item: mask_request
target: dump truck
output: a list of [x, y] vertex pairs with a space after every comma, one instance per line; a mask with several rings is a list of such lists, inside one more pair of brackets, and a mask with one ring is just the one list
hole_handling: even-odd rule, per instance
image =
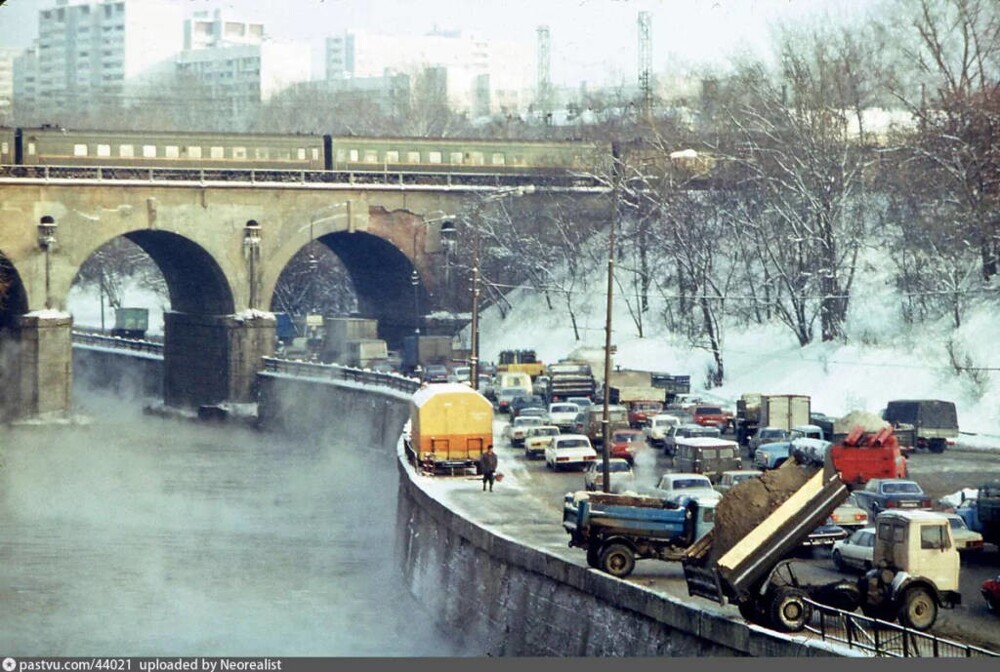
[[819, 465], [800, 452], [776, 469], [731, 488], [716, 506], [714, 528], [686, 551], [682, 563], [689, 593], [721, 603], [735, 603], [743, 617], [756, 624], [787, 632], [800, 632], [811, 619], [812, 607], [806, 599], [849, 611], [860, 607], [866, 615], [883, 620], [898, 620], [906, 627], [924, 631], [934, 624], [939, 607], [950, 608], [960, 603], [958, 554], [945, 516], [924, 511], [889, 511], [880, 513], [875, 522], [877, 528], [872, 570], [855, 582], [841, 580], [812, 586], [801, 581], [789, 556], [848, 496], [849, 490], [827, 454]]
[[571, 396], [593, 398], [596, 390], [596, 382], [589, 364], [585, 362], [564, 360], [548, 366], [547, 371], [549, 378], [546, 400], [550, 403], [564, 400]]
[[534, 350], [505, 350], [500, 352], [497, 367], [497, 372], [522, 372], [528, 374], [532, 380], [545, 372], [545, 364], [538, 359]]
[[417, 464], [430, 466], [434, 473], [454, 473], [474, 469], [479, 473], [479, 459], [488, 446], [493, 446], [493, 408], [491, 402], [478, 392], [463, 384], [457, 383], [426, 384], [413, 394], [410, 403], [410, 452]]
[[634, 570], [636, 560], [649, 558], [667, 561], [679, 561], [688, 547], [711, 529], [714, 517], [715, 501], [684, 497], [673, 500], [640, 495], [601, 493], [578, 491], [564, 496], [563, 526], [570, 535], [569, 546], [585, 550], [588, 565], [620, 578], [627, 576]]

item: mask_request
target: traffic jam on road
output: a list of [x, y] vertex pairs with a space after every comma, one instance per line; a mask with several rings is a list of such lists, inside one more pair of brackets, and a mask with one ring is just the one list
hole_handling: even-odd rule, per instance
[[[688, 377], [651, 372], [615, 370], [606, 387], [595, 379], [589, 362], [574, 359], [545, 367], [532, 356], [530, 369], [513, 364], [498, 368], [474, 396], [491, 404], [490, 425], [496, 417], [496, 446], [502, 462], [516, 468], [550, 503], [584, 562], [602, 572], [737, 606], [745, 619], [786, 633], [802, 630], [812, 617], [812, 602], [857, 612], [916, 630], [930, 630], [993, 649], [1000, 648], [1000, 547], [1000, 467], [989, 454], [955, 451], [958, 427], [954, 404], [937, 400], [892, 400], [879, 415], [860, 410], [835, 419], [813, 411], [806, 395], [744, 394], [732, 409], [705, 394], [691, 394]], [[467, 452], [464, 466], [475, 469], [477, 456]], [[758, 528], [775, 531], [769, 536], [749, 535]], [[414, 447], [414, 459], [427, 461], [422, 449]], [[453, 392], [464, 385], [443, 385]]]

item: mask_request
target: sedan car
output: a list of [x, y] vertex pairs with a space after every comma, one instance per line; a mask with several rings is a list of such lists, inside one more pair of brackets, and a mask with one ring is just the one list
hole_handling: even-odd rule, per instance
[[524, 439], [525, 458], [531, 459], [544, 456], [545, 450], [552, 441], [553, 437], [560, 435], [559, 427], [544, 424], [536, 427], [529, 427], [526, 432]]
[[629, 429], [618, 429], [613, 432], [611, 436], [611, 445], [610, 456], [614, 458], [623, 458], [630, 466], [634, 465], [635, 456], [637, 451], [637, 447], [644, 443], [645, 436], [642, 431]]
[[[610, 492], [620, 492], [633, 488], [634, 474], [630, 465], [625, 459], [613, 458], [608, 460], [608, 468]], [[604, 465], [602, 460], [597, 460], [587, 465], [584, 472], [584, 481], [585, 489], [589, 491], [603, 490]]]
[[680, 425], [680, 419], [673, 415], [667, 414], [658, 414], [651, 417], [648, 423], [643, 429], [649, 444], [655, 447], [659, 447], [663, 446], [666, 434], [670, 428]]
[[545, 450], [546, 467], [557, 471], [566, 467], [574, 467], [579, 468], [584, 467], [590, 462], [597, 460], [597, 454], [586, 435], [576, 434], [564, 434], [554, 437]]
[[555, 425], [566, 431], [570, 431], [574, 428], [576, 417], [579, 413], [580, 409], [578, 405], [574, 403], [564, 402], [557, 402], [549, 405], [548, 412], [549, 424]]
[[761, 477], [763, 472], [757, 470], [728, 470], [721, 473], [718, 483], [713, 487], [720, 493], [725, 494], [728, 490], [742, 482]]
[[511, 404], [516, 398], [525, 396], [525, 392], [523, 388], [519, 387], [504, 387], [499, 390], [497, 397], [497, 410], [501, 413], [509, 413]]
[[514, 419], [511, 423], [504, 427], [503, 434], [504, 438], [508, 439], [512, 447], [518, 447], [523, 446], [526, 433], [528, 428], [541, 426], [545, 423], [542, 417], [522, 416]]
[[529, 408], [536, 408], [545, 410], [546, 406], [542, 397], [537, 395], [525, 396], [515, 397], [510, 404], [510, 414], [512, 418], [516, 418], [525, 410]]
[[843, 503], [834, 510], [830, 517], [833, 523], [849, 530], [854, 530], [869, 526], [869, 516], [866, 510], [858, 505], [852, 493]]
[[863, 489], [855, 491], [854, 495], [858, 505], [867, 510], [872, 519], [881, 511], [888, 509], [930, 509], [932, 504], [931, 498], [927, 496], [919, 484], [913, 481], [901, 479], [870, 479]]
[[957, 514], [951, 513], [946, 513], [944, 515], [948, 518], [952, 535], [956, 548], [959, 552], [974, 551], [982, 550], [984, 542], [981, 534], [969, 528], [962, 517]]
[[831, 557], [834, 564], [840, 571], [850, 568], [866, 571], [872, 567], [876, 527], [865, 527], [856, 531], [848, 538], [834, 543]]

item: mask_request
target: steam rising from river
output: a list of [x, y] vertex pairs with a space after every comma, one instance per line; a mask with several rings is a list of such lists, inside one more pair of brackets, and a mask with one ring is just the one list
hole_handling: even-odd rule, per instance
[[77, 409], [94, 419], [89, 426], [16, 427], [0, 437], [0, 522], [0, 650], [6, 655], [220, 655], [442, 656], [467, 654], [442, 641], [426, 623], [428, 618], [402, 586], [393, 552], [397, 479], [391, 450], [359, 450], [350, 427], [305, 440], [292, 440], [237, 427], [196, 424], [144, 415], [120, 402], [77, 390]]

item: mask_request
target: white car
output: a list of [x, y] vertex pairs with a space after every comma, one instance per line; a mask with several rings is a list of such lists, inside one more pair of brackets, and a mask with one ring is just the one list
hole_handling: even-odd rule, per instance
[[850, 537], [834, 542], [831, 555], [834, 565], [840, 570], [851, 568], [866, 571], [872, 567], [876, 527], [865, 527], [854, 532]]
[[543, 425], [533, 427], [529, 427], [526, 431], [524, 439], [525, 458], [531, 459], [544, 456], [545, 450], [551, 443], [553, 438], [560, 434], [559, 428], [553, 425]]
[[666, 435], [670, 428], [681, 424], [680, 420], [676, 415], [662, 414], [658, 414], [653, 416], [649, 419], [648, 423], [643, 429], [647, 442], [654, 447], [658, 447], [663, 446]]
[[[634, 472], [626, 460], [621, 458], [613, 458], [608, 460], [609, 487], [611, 492], [617, 493], [628, 489], [632, 489], [634, 481]], [[587, 491], [597, 491], [603, 489], [604, 475], [603, 460], [597, 460], [587, 465], [584, 472], [584, 486]]]
[[554, 425], [565, 431], [573, 428], [577, 416], [580, 411], [579, 407], [576, 403], [562, 402], [556, 402], [549, 405], [548, 412], [548, 424]]
[[574, 467], [579, 468], [584, 466], [588, 463], [597, 460], [597, 453], [586, 435], [578, 434], [562, 434], [552, 438], [551, 443], [545, 448], [545, 459], [547, 467], [554, 470], [559, 470], [565, 467]]
[[518, 416], [511, 423], [504, 427], [503, 436], [508, 439], [512, 447], [519, 447], [523, 445], [526, 433], [529, 428], [542, 426], [545, 422], [543, 418], [535, 416]]
[[656, 487], [647, 490], [646, 494], [665, 499], [674, 499], [680, 496], [684, 496], [716, 502], [724, 496], [714, 488], [709, 478], [701, 474], [670, 472], [662, 475]]
[[951, 513], [946, 513], [951, 529], [952, 536], [957, 550], [961, 552], [969, 551], [982, 550], [984, 541], [982, 535], [978, 532], [971, 530], [967, 525], [962, 517], [957, 514]]

